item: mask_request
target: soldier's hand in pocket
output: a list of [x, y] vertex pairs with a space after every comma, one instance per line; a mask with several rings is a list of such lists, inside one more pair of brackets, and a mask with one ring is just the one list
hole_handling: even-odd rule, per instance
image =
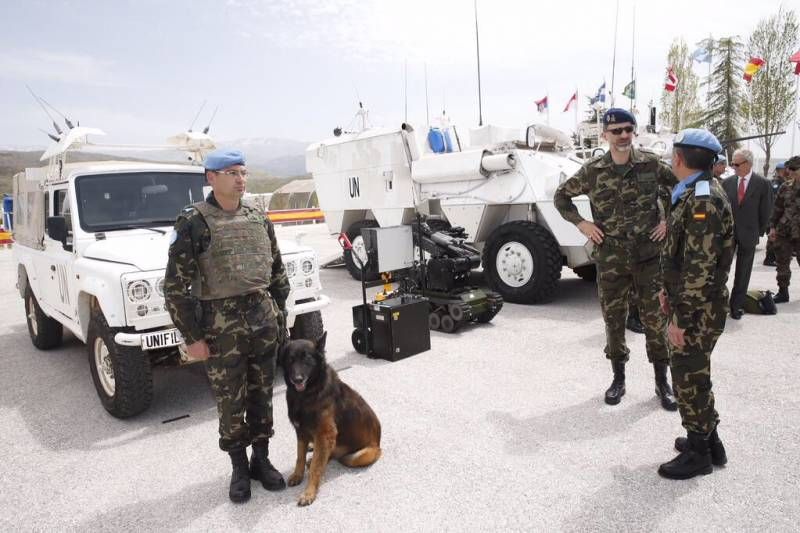
[[202, 361], [207, 360], [210, 356], [210, 350], [205, 340], [199, 340], [187, 346], [187, 353], [189, 358]]

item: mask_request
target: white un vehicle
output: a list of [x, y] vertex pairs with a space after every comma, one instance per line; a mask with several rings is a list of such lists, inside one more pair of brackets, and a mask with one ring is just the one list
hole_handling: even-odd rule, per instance
[[[65, 327], [87, 345], [90, 372], [104, 409], [116, 417], [130, 417], [147, 409], [153, 399], [152, 368], [160, 364], [189, 364], [184, 344], [165, 307], [163, 288], [169, 241], [175, 218], [184, 206], [204, 199], [205, 176], [202, 165], [107, 161], [97, 162], [68, 162], [68, 157], [76, 147], [87, 147], [86, 134], [103, 134], [98, 130], [78, 126], [63, 135], [41, 158], [50, 162], [42, 168], [30, 168], [14, 176], [15, 234], [14, 256], [18, 266], [18, 290], [24, 300], [31, 343], [43, 350], [60, 346]], [[320, 310], [330, 302], [321, 292], [319, 265], [314, 250], [291, 241], [279, 241], [292, 289], [287, 302], [288, 325], [294, 338], [317, 338], [323, 330]], [[214, 147], [210, 139], [198, 133], [182, 137], [181, 149], [193, 153], [197, 162], [205, 151]]]
[[[456, 226], [465, 228], [469, 243], [482, 250], [482, 265], [487, 283], [508, 302], [536, 303], [554, 298], [563, 265], [569, 266], [583, 279], [593, 280], [596, 274], [585, 236], [560, 216], [552, 202], [556, 188], [580, 168], [581, 161], [573, 153], [571, 140], [558, 130], [540, 125], [529, 126], [525, 131], [525, 141], [520, 141], [520, 130], [485, 126], [470, 130], [467, 138], [453, 128], [429, 130], [426, 135], [420, 135], [407, 123], [396, 129], [367, 127], [366, 112], [361, 110], [361, 129], [353, 132], [335, 131], [335, 137], [310, 145], [306, 151], [306, 167], [313, 175], [317, 192], [329, 229], [334, 232], [347, 232], [354, 250], [345, 252], [344, 260], [353, 277], [360, 278], [358, 263], [352, 258], [353, 252], [366, 261], [361, 231], [365, 227], [383, 227], [412, 223], [417, 212], [437, 216], [435, 223], [438, 229]], [[592, 220], [588, 197], [579, 196], [574, 201], [583, 218]]]

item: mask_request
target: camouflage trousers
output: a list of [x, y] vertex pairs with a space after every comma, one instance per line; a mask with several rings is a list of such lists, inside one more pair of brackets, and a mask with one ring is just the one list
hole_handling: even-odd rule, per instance
[[625, 328], [629, 300], [639, 311], [640, 319], [645, 329], [647, 357], [650, 362], [668, 363], [668, 353], [665, 336], [666, 318], [660, 310], [658, 294], [662, 285], [661, 280], [658, 255], [642, 262], [633, 261], [630, 251], [615, 249], [605, 243], [594, 252], [598, 273], [597, 284], [601, 309], [605, 323], [606, 337], [605, 353], [607, 358], [613, 361], [628, 362], [630, 351], [625, 342]]
[[278, 343], [278, 329], [276, 319], [277, 308], [268, 296], [257, 294], [243, 297], [203, 302], [203, 326], [206, 341], [209, 345], [211, 356], [205, 363], [207, 373], [216, 401], [219, 420], [219, 445], [222, 450], [228, 451], [254, 444], [266, 444], [273, 433], [272, 391], [276, 368], [276, 358]]
[[707, 434], [714, 430], [719, 421], [712, 390], [710, 357], [716, 343], [724, 329], [728, 307], [726, 294], [704, 304], [694, 312], [691, 326], [684, 331], [685, 346], [681, 348], [670, 346], [670, 364], [674, 394], [678, 405], [683, 427], [688, 431]]
[[787, 239], [783, 237], [777, 237], [774, 242], [773, 247], [774, 247], [777, 269], [777, 283], [779, 288], [787, 287], [790, 285], [791, 271], [791, 262], [793, 254], [797, 254], [797, 261], [800, 266], [800, 241]]

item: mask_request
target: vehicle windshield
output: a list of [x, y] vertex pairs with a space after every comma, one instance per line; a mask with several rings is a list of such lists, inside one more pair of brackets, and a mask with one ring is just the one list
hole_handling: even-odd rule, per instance
[[206, 176], [202, 173], [174, 172], [136, 172], [89, 175], [77, 177], [75, 183], [80, 225], [85, 232], [96, 232], [129, 229], [133, 228], [172, 225], [183, 208], [189, 204], [203, 200], [203, 188]]

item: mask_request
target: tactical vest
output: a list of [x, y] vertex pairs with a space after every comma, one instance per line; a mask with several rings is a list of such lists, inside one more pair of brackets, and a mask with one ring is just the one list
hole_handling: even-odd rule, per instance
[[234, 212], [228, 212], [204, 201], [193, 205], [203, 217], [209, 229], [211, 237], [209, 248], [199, 255], [199, 287], [193, 291], [199, 300], [211, 300], [232, 297], [267, 289], [270, 282], [272, 264], [271, 243], [263, 217], [257, 210], [243, 204]]

